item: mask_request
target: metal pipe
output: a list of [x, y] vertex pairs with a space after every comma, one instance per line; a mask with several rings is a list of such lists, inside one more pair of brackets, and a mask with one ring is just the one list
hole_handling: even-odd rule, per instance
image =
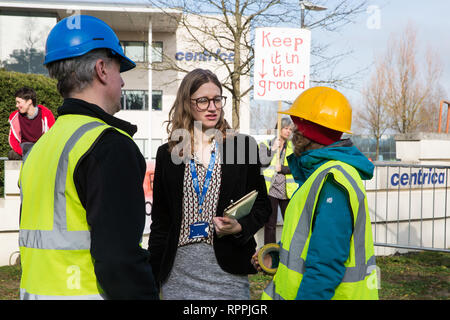
[[447, 117], [446, 128], [446, 132], [447, 134], [449, 129], [450, 109], [450, 102], [445, 100], [441, 100], [440, 103], [439, 121], [438, 124], [438, 133], [441, 133], [442, 123], [442, 119], [443, 105], [444, 103], [447, 104]]
[[[399, 218], [400, 206], [400, 183], [398, 184], [397, 197], [397, 231], [396, 233], [397, 237], [397, 241], [396, 239], [397, 245], [399, 242], [399, 222], [400, 216]], [[400, 177], [400, 166], [398, 170], [398, 174]]]
[[305, 6], [303, 2], [304, 1], [300, 1], [301, 15], [301, 28], [304, 28], [305, 10]]
[[[433, 201], [432, 218], [433, 216], [432, 225], [432, 246], [434, 249], [434, 241], [435, 221], [435, 188], [435, 184], [433, 184]], [[434, 174], [436, 170], [437, 169], [434, 169]]]
[[434, 221], [450, 219], [450, 217], [438, 217], [432, 218], [432, 217], [430, 218], [424, 218], [406, 219], [381, 221], [375, 222], [371, 222], [371, 224], [376, 224], [395, 223], [397, 222], [402, 223], [417, 222]]
[[449, 113], [450, 107], [450, 103], [446, 101], [443, 102], [446, 103], [447, 103], [447, 116], [446, 129], [446, 133], [448, 133], [449, 129], [449, 125], [450, 111]]
[[[410, 245], [411, 226], [411, 209], [412, 211], [411, 202], [412, 195], [411, 193], [412, 189], [412, 185], [410, 183], [409, 185], [409, 205], [408, 226], [408, 245]], [[410, 168], [410, 172], [409, 173], [411, 177], [412, 172], [412, 168]], [[400, 199], [399, 200], [400, 202]]]
[[386, 195], [386, 211], [385, 228], [385, 241], [387, 242], [388, 225], [387, 223], [388, 219], [388, 215], [389, 197], [389, 189], [388, 191], [389, 183], [389, 168], [388, 166], [386, 172], [387, 172], [386, 183], [387, 181]]
[[423, 236], [423, 188], [423, 184], [421, 184], [421, 207], [420, 216], [421, 214], [420, 223], [420, 246], [424, 245], [423, 244], [423, 240], [422, 242]]
[[446, 169], [446, 178], [445, 195], [445, 212], [444, 229], [444, 248], [448, 247], [447, 246], [447, 209], [447, 204], [448, 204], [447, 200], [448, 182], [448, 169]]
[[377, 203], [377, 199], [378, 191], [377, 193], [378, 187], [378, 168], [375, 168], [375, 207], [374, 211], [375, 213], [375, 233], [374, 239], [375, 243], [377, 239]]
[[396, 248], [409, 249], [414, 250], [427, 251], [446, 252], [450, 252], [450, 249], [443, 249], [424, 247], [410, 246], [400, 245], [381, 243], [374, 243], [375, 246], [387, 247]]

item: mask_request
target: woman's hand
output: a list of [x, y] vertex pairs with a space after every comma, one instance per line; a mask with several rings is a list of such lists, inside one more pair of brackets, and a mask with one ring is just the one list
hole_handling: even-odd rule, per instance
[[226, 217], [213, 217], [213, 222], [215, 229], [216, 232], [219, 237], [226, 235], [229, 235], [238, 233], [242, 231], [242, 227], [237, 220], [232, 218]]
[[258, 257], [259, 252], [261, 248], [259, 249], [258, 249], [252, 257], [251, 260], [251, 262], [254, 267], [258, 272], [262, 272], [263, 271], [259, 264]]
[[[258, 272], [262, 272], [266, 273], [261, 267], [259, 263], [258, 254], [261, 249], [262, 248], [258, 249], [252, 257], [251, 260], [251, 262], [254, 267]], [[263, 262], [265, 267], [270, 268], [271, 268], [272, 264], [272, 258], [270, 254], [266, 254], [263, 258], [264, 262]]]
[[277, 140], [276, 138], [271, 148], [272, 151], [277, 151], [281, 145], [281, 140], [279, 137]]

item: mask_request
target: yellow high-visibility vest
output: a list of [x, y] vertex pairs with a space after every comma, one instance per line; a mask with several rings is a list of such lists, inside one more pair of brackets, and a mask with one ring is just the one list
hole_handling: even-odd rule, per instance
[[[264, 179], [266, 184], [267, 192], [269, 192], [272, 183], [272, 179], [275, 174], [276, 164], [277, 160], [275, 155], [271, 161], [269, 167], [263, 170]], [[295, 181], [292, 174], [285, 175], [286, 181], [286, 196], [290, 199], [299, 186]], [[285, 155], [284, 159], [283, 166], [288, 166], [287, 157], [293, 153], [292, 141], [287, 141]], [[266, 146], [269, 151], [270, 148], [268, 141], [262, 141]]]
[[351, 239], [349, 257], [345, 263], [346, 271], [343, 279], [336, 289], [332, 299], [370, 300], [378, 298], [377, 274], [372, 236], [372, 229], [370, 221], [365, 190], [361, 179], [356, 169], [345, 163], [338, 161], [328, 161], [314, 172], [293, 196], [286, 210], [280, 248], [280, 261], [276, 274], [263, 293], [262, 299], [281, 299], [290, 300], [295, 299], [302, 280], [312, 231], [312, 223], [320, 191], [326, 179], [327, 175], [331, 174], [336, 181], [347, 190], [353, 215], [353, 225], [354, 229]]
[[22, 201], [19, 237], [22, 271], [20, 294], [21, 299], [102, 299], [106, 298], [95, 276], [93, 259], [90, 253], [90, 229], [87, 222], [86, 212], [79, 199], [73, 177], [75, 169], [80, 161], [94, 146], [105, 130], [116, 130], [132, 139], [127, 133], [112, 127], [97, 118], [81, 115], [61, 115], [52, 128], [38, 140], [25, 159], [21, 169], [19, 182]]

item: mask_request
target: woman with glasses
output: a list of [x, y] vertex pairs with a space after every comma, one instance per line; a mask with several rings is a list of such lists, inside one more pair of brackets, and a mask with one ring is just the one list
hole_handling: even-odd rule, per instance
[[[180, 84], [174, 104], [170, 112], [167, 129], [169, 137], [168, 142], [160, 147], [157, 152], [153, 188], [152, 222], [149, 242], [150, 260], [156, 280], [161, 290], [161, 299], [199, 299], [203, 300], [234, 299], [250, 299], [248, 275], [256, 272], [251, 263], [251, 257], [257, 247], [253, 236], [265, 224], [271, 213], [263, 176], [261, 174], [256, 141], [249, 136], [233, 133], [223, 116], [227, 98], [223, 94], [221, 85], [215, 74], [208, 70], [196, 69], [186, 75]], [[224, 208], [253, 190], [258, 191], [258, 195], [250, 213], [239, 220], [223, 216]]]

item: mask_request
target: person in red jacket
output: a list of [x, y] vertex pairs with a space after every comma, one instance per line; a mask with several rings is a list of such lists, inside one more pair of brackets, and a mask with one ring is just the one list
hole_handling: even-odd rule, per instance
[[9, 137], [9, 143], [12, 149], [8, 155], [9, 160], [20, 160], [31, 148], [40, 137], [51, 128], [55, 121], [53, 114], [49, 109], [41, 105], [36, 105], [36, 93], [32, 88], [24, 87], [16, 91], [15, 96], [17, 110], [11, 113], [9, 117], [10, 128]]

